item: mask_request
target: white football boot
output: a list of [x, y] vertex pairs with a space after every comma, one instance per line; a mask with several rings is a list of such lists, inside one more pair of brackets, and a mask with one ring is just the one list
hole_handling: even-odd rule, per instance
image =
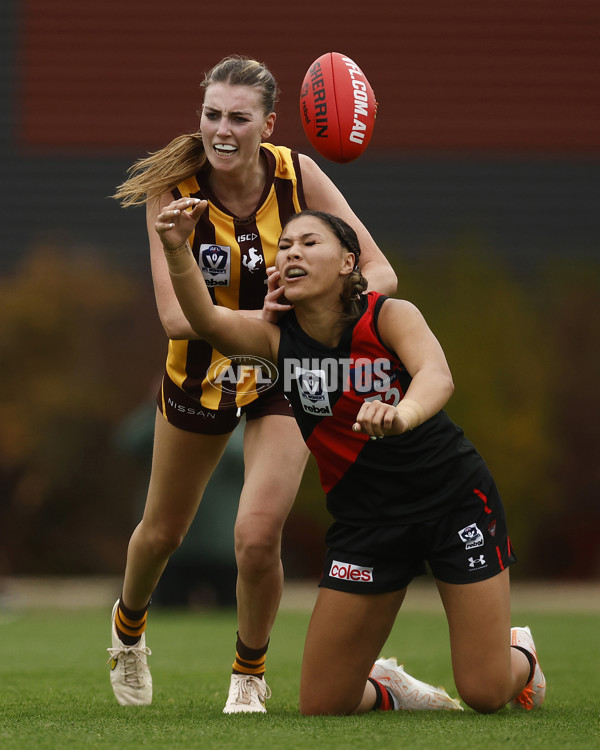
[[265, 703], [271, 696], [271, 691], [264, 680], [253, 675], [239, 674], [233, 673], [231, 677], [228, 699], [222, 713], [228, 714], [248, 712], [249, 713], [266, 713]]
[[529, 627], [513, 627], [511, 630], [511, 646], [516, 646], [525, 650], [533, 656], [535, 666], [533, 676], [522, 692], [510, 702], [512, 707], [521, 709], [530, 710], [540, 707], [544, 702], [546, 690], [546, 680], [540, 668], [534, 642]]
[[459, 700], [451, 698], [443, 688], [430, 685], [411, 676], [404, 670], [403, 665], [398, 665], [395, 658], [377, 660], [371, 670], [370, 677], [376, 680], [388, 688], [393, 697], [395, 710], [417, 711], [422, 710], [463, 710]]
[[150, 705], [152, 701], [152, 678], [147, 662], [147, 656], [151, 654], [151, 650], [145, 645], [145, 633], [134, 646], [128, 646], [120, 640], [116, 631], [115, 622], [116, 611], [119, 601], [117, 601], [112, 609], [111, 625], [112, 647], [108, 648], [110, 668], [110, 679], [113, 691], [118, 703], [123, 706], [130, 705]]

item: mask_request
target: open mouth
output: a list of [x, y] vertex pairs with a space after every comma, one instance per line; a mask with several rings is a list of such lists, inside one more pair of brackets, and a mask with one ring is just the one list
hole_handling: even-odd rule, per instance
[[238, 151], [237, 147], [230, 144], [215, 144], [213, 149], [219, 156], [226, 157], [230, 157]]
[[285, 276], [286, 280], [290, 279], [294, 279], [306, 276], [307, 272], [303, 269], [298, 267], [292, 267], [287, 270]]

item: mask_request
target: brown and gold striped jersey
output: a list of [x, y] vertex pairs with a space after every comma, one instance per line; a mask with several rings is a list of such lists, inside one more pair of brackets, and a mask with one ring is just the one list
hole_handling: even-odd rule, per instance
[[[261, 309], [267, 288], [266, 268], [274, 264], [282, 228], [290, 217], [306, 207], [297, 153], [287, 148], [264, 143], [260, 146], [268, 164], [268, 176], [263, 193], [253, 215], [245, 218], [236, 217], [221, 204], [209, 187], [206, 172], [201, 172], [180, 183], [173, 192], [175, 198], [190, 196], [208, 200], [208, 206], [199, 221], [190, 243], [214, 302], [232, 309]], [[229, 379], [225, 388], [215, 382], [215, 368], [230, 368], [231, 361], [202, 340], [170, 340], [166, 368], [169, 379], [208, 409], [217, 410], [244, 406], [256, 398], [255, 376], [246, 377], [231, 388]]]

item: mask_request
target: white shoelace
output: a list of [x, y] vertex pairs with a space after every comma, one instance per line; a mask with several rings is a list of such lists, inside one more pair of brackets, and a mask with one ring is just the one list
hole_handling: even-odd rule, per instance
[[123, 667], [123, 678], [124, 682], [135, 687], [140, 687], [142, 684], [142, 678], [143, 668], [147, 666], [143, 657], [151, 655], [151, 650], [147, 647], [135, 646], [130, 646], [114, 648], [108, 648], [107, 650], [110, 655], [108, 662], [121, 660]]
[[254, 691], [256, 691], [261, 702], [264, 703], [266, 699], [271, 698], [271, 691], [265, 681], [254, 676], [242, 676], [237, 682], [238, 692], [236, 698], [236, 702], [247, 704], [253, 703]]

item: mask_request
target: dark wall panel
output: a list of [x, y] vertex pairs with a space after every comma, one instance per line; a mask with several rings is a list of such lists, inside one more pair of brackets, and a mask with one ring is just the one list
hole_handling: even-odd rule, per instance
[[277, 74], [282, 90], [274, 142], [288, 143], [314, 155], [303, 135], [296, 101], [305, 68], [323, 51], [335, 49], [354, 57], [369, 75], [380, 104], [374, 136], [366, 154], [352, 164], [340, 166], [320, 161], [388, 252], [424, 253], [434, 244], [451, 246], [457, 232], [476, 230], [500, 253], [536, 259], [549, 253], [600, 254], [600, 213], [596, 207], [600, 188], [600, 56], [596, 53], [600, 27], [600, 3], [594, 0], [505, 0], [501, 2], [425, 0], [418, 2], [383, 0], [367, 4], [337, 0], [296, 4], [265, 0], [259, 6], [234, 0], [225, 7], [184, 0], [173, 8], [158, 0], [108, 0], [94, 4], [65, 0], [5, 0], [0, 11], [0, 139], [3, 239], [0, 268], [7, 268], [31, 245], [48, 236], [97, 248], [148, 272], [143, 210], [124, 211], [108, 198], [134, 160], [186, 130], [196, 129], [202, 72], [227, 53], [238, 52], [264, 59]]
[[227, 53], [237, 52], [264, 59], [278, 76], [282, 89], [282, 119], [276, 135], [285, 142], [304, 143], [296, 111], [298, 94], [305, 69], [316, 56], [333, 49], [354, 57], [369, 77], [380, 103], [380, 114], [372, 144], [373, 152], [391, 149], [490, 149], [579, 150], [600, 148], [600, 57], [598, 51], [600, 4], [594, 0], [418, 0], [382, 0], [366, 3], [332, 0], [299, 4], [268, 0], [259, 3], [231, 2], [222, 7], [186, 0], [172, 7], [158, 0], [105, 0], [100, 3], [83, 3], [78, 0], [22, 0], [21, 57], [20, 140], [25, 147], [90, 147], [94, 148], [157, 147], [182, 130], [194, 128], [202, 73]]

